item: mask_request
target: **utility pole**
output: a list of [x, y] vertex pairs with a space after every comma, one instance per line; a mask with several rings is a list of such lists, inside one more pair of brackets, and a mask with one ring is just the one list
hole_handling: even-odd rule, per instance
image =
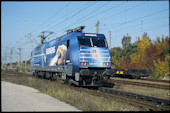
[[[26, 38], [28, 41], [27, 36], [27, 21], [29, 20], [25, 19], [26, 25], [25, 23], [25, 28]], [[26, 73], [26, 68], [27, 62], [25, 59], [25, 71]]]
[[19, 71], [21, 68], [21, 48], [17, 48], [19, 49], [19, 54], [18, 52], [19, 56]]
[[11, 68], [12, 66], [12, 60], [13, 48], [11, 48], [11, 52], [10, 55], [11, 53], [10, 61], [11, 59], [10, 66]]
[[[27, 71], [26, 67], [27, 63], [27, 60], [25, 60], [25, 73]], [[25, 58], [26, 58], [26, 57], [25, 56]]]
[[5, 57], [5, 71], [7, 67], [7, 48], [6, 46]]
[[109, 31], [110, 35], [109, 40], [110, 38], [109, 43], [109, 47], [111, 50], [111, 31]]
[[99, 26], [100, 22], [98, 21], [96, 25], [96, 33], [99, 33]]
[[29, 20], [25, 19], [24, 21], [26, 22], [25, 27], [25, 36], [27, 39], [27, 21]]
[[141, 21], [141, 39], [142, 37], [142, 27], [143, 21]]

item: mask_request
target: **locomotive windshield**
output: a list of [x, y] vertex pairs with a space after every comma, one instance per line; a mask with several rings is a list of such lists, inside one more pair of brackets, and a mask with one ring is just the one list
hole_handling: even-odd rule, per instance
[[79, 45], [81, 47], [100, 47], [107, 48], [108, 46], [107, 47], [107, 42], [105, 38], [91, 37], [78, 37]]
[[92, 38], [93, 46], [94, 47], [106, 47], [107, 48], [106, 40], [103, 38]]
[[81, 47], [91, 47], [91, 45], [90, 38], [85, 37], [87, 38], [83, 37], [78, 37], [79, 45]]

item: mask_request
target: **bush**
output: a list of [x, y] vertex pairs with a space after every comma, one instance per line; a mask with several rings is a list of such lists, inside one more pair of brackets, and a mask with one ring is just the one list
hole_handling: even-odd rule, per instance
[[153, 77], [156, 78], [162, 78], [167, 74], [169, 73], [169, 69], [170, 63], [169, 65], [170, 59], [169, 55], [166, 55], [165, 60], [164, 61], [160, 61], [160, 59], [156, 60], [158, 61], [153, 60], [155, 69], [154, 70], [152, 74]]

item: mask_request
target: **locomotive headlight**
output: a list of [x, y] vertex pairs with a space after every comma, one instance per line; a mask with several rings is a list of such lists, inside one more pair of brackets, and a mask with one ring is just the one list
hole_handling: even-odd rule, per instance
[[109, 66], [110, 64], [110, 62], [104, 62], [103, 65], [105, 66]]
[[81, 62], [81, 65], [86, 66], [87, 66], [88, 63], [86, 62]]

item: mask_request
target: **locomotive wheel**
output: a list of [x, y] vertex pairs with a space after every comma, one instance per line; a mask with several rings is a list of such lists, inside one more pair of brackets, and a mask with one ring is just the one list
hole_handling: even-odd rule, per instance
[[51, 81], [55, 81], [56, 79], [55, 73], [50, 73], [51, 76], [50, 76], [49, 80]]
[[35, 71], [32, 71], [32, 76], [35, 76]]

